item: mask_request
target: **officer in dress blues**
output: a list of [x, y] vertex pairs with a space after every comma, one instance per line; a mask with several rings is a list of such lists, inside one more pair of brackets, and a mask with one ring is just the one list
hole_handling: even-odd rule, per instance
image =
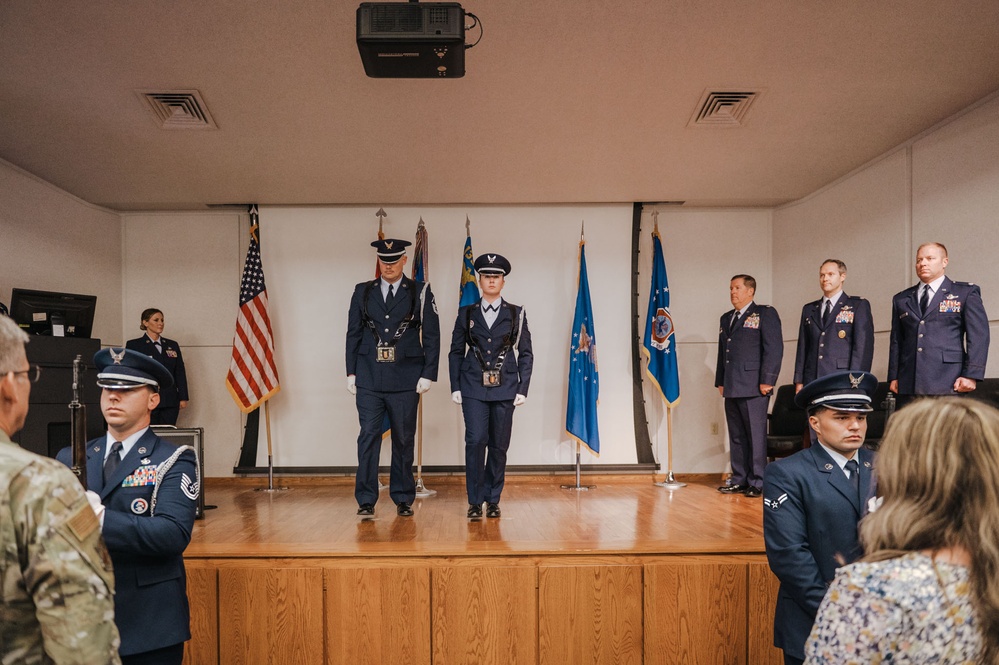
[[757, 281], [749, 275], [739, 274], [730, 280], [730, 299], [734, 308], [721, 316], [715, 383], [724, 399], [727, 425], [729, 430], [732, 473], [731, 484], [717, 489], [725, 494], [744, 494], [749, 497], [761, 497], [766, 454], [767, 412], [770, 396], [776, 383], [782, 362], [783, 342], [780, 318], [775, 308], [753, 302]]
[[126, 341], [126, 348], [138, 351], [154, 359], [165, 367], [171, 375], [174, 384], [169, 388], [160, 388], [160, 403], [151, 416], [151, 424], [176, 425], [180, 410], [186, 408], [189, 403], [189, 397], [185, 366], [179, 343], [162, 336], [165, 323], [163, 312], [155, 308], [148, 308], [140, 315], [140, 329], [144, 331], [144, 336]]
[[482, 518], [482, 504], [486, 503], [486, 517], [499, 518], [502, 513], [499, 504], [504, 483], [507, 454], [510, 444], [514, 409], [526, 402], [533, 366], [532, 342], [524, 308], [503, 300], [501, 293], [512, 267], [506, 258], [497, 254], [483, 254], [474, 261], [483, 295], [480, 302], [460, 308], [456, 318], [449, 355], [449, 374], [453, 401], [461, 406], [465, 425], [465, 450], [466, 488], [468, 503], [467, 518]]
[[412, 516], [416, 489], [413, 472], [415, 428], [420, 394], [425, 393], [437, 379], [440, 350], [440, 334], [438, 312], [429, 284], [408, 279], [403, 273], [409, 241], [396, 239], [383, 239], [371, 243], [376, 249], [381, 278], [356, 285], [350, 303], [346, 341], [347, 390], [355, 395], [360, 424], [355, 498], [359, 506], [357, 515], [372, 516], [378, 497], [378, 461], [384, 421], [387, 414], [391, 428], [392, 458], [390, 477], [390, 494], [400, 516]]
[[[101, 517], [101, 529], [115, 569], [115, 618], [121, 637], [120, 653], [123, 665], [179, 665], [183, 659], [183, 643], [190, 639], [189, 612], [183, 554], [191, 538], [200, 483], [196, 454], [192, 446], [178, 446], [159, 437], [149, 428], [151, 413], [159, 402], [159, 387], [171, 385], [172, 379], [168, 370], [156, 361], [134, 350], [109, 348], [94, 355], [98, 384], [102, 389], [101, 409], [108, 426], [108, 434], [87, 443], [87, 479], [90, 490], [97, 493], [105, 509]], [[68, 466], [72, 463], [69, 447], [59, 452], [58, 459]]]
[[971, 283], [951, 281], [944, 273], [949, 261], [946, 247], [939, 243], [925, 243], [917, 249], [916, 272], [921, 282], [893, 296], [888, 372], [889, 389], [899, 395], [899, 409], [917, 396], [965, 394], [976, 389], [977, 381], [984, 378], [990, 338], [989, 322], [978, 286]]
[[872, 366], [874, 342], [874, 328], [869, 301], [860, 297], [847, 295], [842, 289], [847, 275], [846, 263], [837, 259], [828, 259], [820, 265], [819, 281], [824, 297], [803, 306], [800, 321], [793, 381], [797, 392], [801, 390], [804, 384], [831, 373], [847, 370], [858, 370], [869, 372]]
[[801, 664], [804, 658], [804, 646], [821, 602], [838, 566], [855, 560], [861, 555], [857, 524], [869, 509], [876, 483], [873, 471], [874, 453], [863, 447], [867, 429], [867, 415], [879, 380], [869, 373], [857, 371], [829, 374], [805, 385], [795, 396], [795, 403], [808, 411], [810, 427], [816, 432], [818, 444], [770, 464], [766, 469], [764, 483], [764, 536], [769, 566], [780, 581], [774, 620], [774, 645], [783, 650], [786, 664]]

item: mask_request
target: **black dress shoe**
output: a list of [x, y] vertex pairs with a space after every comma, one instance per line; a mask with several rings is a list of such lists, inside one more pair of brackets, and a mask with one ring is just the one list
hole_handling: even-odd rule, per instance
[[414, 512], [410, 504], [406, 502], [400, 502], [397, 506], [397, 514], [400, 516], [413, 516]]
[[720, 493], [727, 494], [742, 494], [746, 492], [749, 486], [743, 485], [731, 485], [727, 486], [718, 487], [717, 489]]
[[486, 516], [489, 518], [499, 518], [501, 515], [501, 511], [499, 505], [496, 503], [487, 503]]
[[469, 504], [467, 512], [467, 518], [481, 518], [483, 515], [481, 504], [478, 505], [474, 504]]
[[744, 495], [751, 498], [758, 498], [762, 496], [762, 491], [758, 488], [750, 486], [745, 490]]
[[357, 511], [357, 515], [370, 516], [374, 514], [374, 505], [369, 503], [360, 505]]

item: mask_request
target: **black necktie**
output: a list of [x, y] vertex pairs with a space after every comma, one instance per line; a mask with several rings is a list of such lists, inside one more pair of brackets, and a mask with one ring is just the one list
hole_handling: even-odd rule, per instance
[[158, 353], [162, 354], [162, 349], [161, 345], [159, 341], [155, 341], [154, 344]]
[[387, 296], [385, 301], [387, 307], [391, 306], [394, 298], [394, 284], [390, 284]]
[[924, 285], [922, 294], [919, 302], [920, 306], [921, 314], [925, 315], [927, 312], [929, 301], [929, 284]]
[[490, 305], [486, 305], [485, 307], [485, 311], [488, 312], [493, 312], [498, 311], [498, 306]]
[[729, 333], [733, 332], [736, 327], [737, 322], [739, 319], [739, 313], [737, 309], [733, 314], [730, 324]]
[[825, 304], [824, 310], [822, 316], [822, 322], [824, 327], [828, 325], [831, 312], [832, 308], [830, 300], [826, 299]]
[[122, 442], [115, 441], [112, 446], [109, 454], [104, 463], [103, 470], [103, 478], [105, 485], [116, 470], [121, 461], [120, 452], [122, 449]]
[[860, 487], [859, 476], [859, 465], [856, 459], [850, 459], [845, 463], [845, 468], [849, 473], [849, 479], [854, 488], [854, 490], [859, 498]]

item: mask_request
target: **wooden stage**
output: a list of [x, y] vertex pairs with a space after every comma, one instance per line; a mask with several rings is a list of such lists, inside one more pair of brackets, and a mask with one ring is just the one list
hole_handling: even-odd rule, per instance
[[463, 477], [424, 477], [437, 495], [414, 502], [415, 517], [399, 518], [385, 489], [371, 518], [357, 517], [352, 478], [274, 479], [285, 491], [256, 491], [267, 479], [208, 479], [205, 500], [215, 506], [198, 522], [186, 554], [193, 637], [185, 663], [404, 664], [672, 663], [739, 664], [782, 663], [780, 652], [772, 647], [772, 615], [777, 583], [766, 564], [762, 535], [762, 500], [716, 493], [717, 480], [692, 479], [687, 487], [672, 492], [653, 485], [651, 476], [584, 477], [583, 482], [598, 486], [590, 491], [562, 490], [574, 478], [550, 476], [508, 477], [500, 519], [467, 519]]

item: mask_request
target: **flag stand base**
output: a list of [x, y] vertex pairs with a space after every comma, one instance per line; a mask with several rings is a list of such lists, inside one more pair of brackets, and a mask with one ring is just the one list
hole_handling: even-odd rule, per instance
[[673, 474], [672, 470], [669, 470], [663, 482], [655, 482], [654, 485], [659, 487], [663, 487], [671, 490], [686, 487], [686, 483], [683, 483], [676, 480]]
[[436, 490], [429, 489], [424, 485], [422, 477], [418, 477], [416, 483], [416, 497], [426, 497], [433, 496], [437, 494]]
[[593, 485], [581, 485], [580, 482], [581, 470], [579, 446], [577, 442], [577, 447], [575, 471], [575, 477], [576, 481], [574, 485], [560, 485], [560, 489], [580, 491], [587, 491], [597, 486]]
[[268, 486], [265, 488], [255, 488], [254, 491], [261, 491], [272, 492], [290, 490], [287, 486], [274, 487], [273, 480], [273, 465], [272, 456], [268, 454]]

